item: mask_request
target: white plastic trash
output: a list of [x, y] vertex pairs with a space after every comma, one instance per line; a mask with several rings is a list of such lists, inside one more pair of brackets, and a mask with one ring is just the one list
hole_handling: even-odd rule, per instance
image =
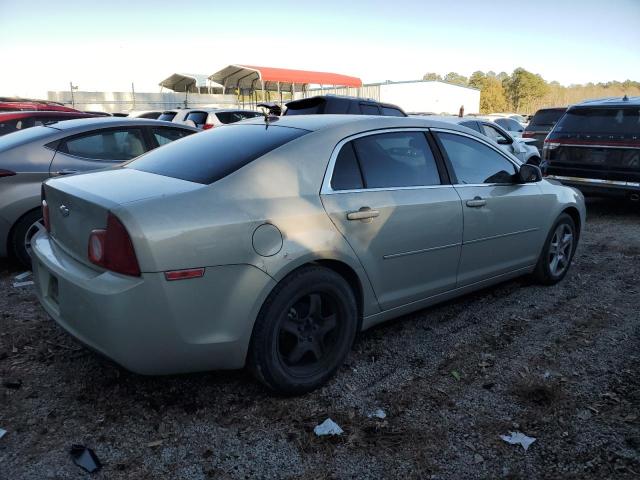
[[380, 408], [377, 409], [368, 415], [368, 418], [372, 418], [385, 419], [387, 415], [386, 414], [384, 410]]
[[0, 429], [0, 438], [2, 438], [7, 432], [7, 431], [1, 428]]
[[339, 435], [343, 433], [343, 429], [328, 417], [324, 422], [318, 425], [314, 429], [314, 433], [318, 436], [335, 435]]
[[506, 442], [514, 445], [519, 444], [523, 447], [526, 452], [530, 445], [536, 441], [536, 438], [530, 437], [520, 432], [510, 432], [510, 435], [500, 435], [500, 438]]

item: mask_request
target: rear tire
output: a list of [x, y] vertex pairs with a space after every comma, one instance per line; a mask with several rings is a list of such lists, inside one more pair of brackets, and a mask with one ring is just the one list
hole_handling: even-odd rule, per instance
[[317, 266], [306, 266], [294, 272], [280, 282], [266, 300], [257, 318], [250, 343], [248, 365], [258, 380], [274, 391], [286, 395], [295, 395], [312, 391], [326, 382], [343, 363], [351, 348], [358, 328], [358, 314], [355, 296], [350, 286], [343, 277], [329, 269]]
[[546, 239], [544, 247], [533, 274], [534, 279], [538, 282], [544, 285], [552, 285], [557, 283], [562, 280], [568, 271], [577, 246], [578, 237], [574, 221], [568, 214], [562, 213], [558, 218], [551, 229]]
[[15, 223], [10, 236], [9, 243], [9, 249], [11, 254], [20, 264], [26, 268], [31, 268], [31, 258], [30, 254], [31, 248], [31, 240], [39, 228], [45, 228], [42, 224], [42, 214], [40, 210], [36, 209], [24, 215]]

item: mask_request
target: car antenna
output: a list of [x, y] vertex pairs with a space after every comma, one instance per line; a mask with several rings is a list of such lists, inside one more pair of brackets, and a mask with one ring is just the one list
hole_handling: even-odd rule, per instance
[[256, 106], [261, 108], [264, 116], [265, 124], [268, 128], [269, 122], [269, 118], [273, 116], [274, 117], [280, 117], [282, 110], [280, 106], [273, 102], [263, 102]]

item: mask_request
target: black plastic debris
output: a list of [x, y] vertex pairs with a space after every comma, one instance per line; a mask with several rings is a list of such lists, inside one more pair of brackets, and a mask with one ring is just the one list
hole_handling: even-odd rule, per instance
[[22, 384], [22, 380], [18, 380], [10, 379], [11, 380], [7, 380], [3, 381], [3, 385], [5, 388], [12, 389], [17, 389], [21, 388]]
[[98, 458], [93, 450], [82, 445], [72, 445], [70, 453], [75, 464], [80, 467], [91, 473], [98, 471], [102, 466]]

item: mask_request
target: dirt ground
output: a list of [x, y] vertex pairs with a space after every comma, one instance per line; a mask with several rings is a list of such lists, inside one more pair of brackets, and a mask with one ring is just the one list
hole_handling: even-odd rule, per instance
[[[555, 287], [539, 287], [522, 278], [413, 314], [363, 333], [346, 364], [325, 388], [299, 398], [279, 398], [268, 393], [245, 372], [208, 373], [170, 377], [144, 377], [132, 374], [82, 347], [44, 314], [29, 287], [11, 287], [18, 268], [0, 262], [0, 427], [8, 432], [0, 440], [0, 479], [86, 478], [90, 475], [73, 464], [68, 451], [73, 443], [91, 446], [104, 466], [90, 477], [110, 479], [294, 478], [299, 479], [357, 478], [508, 479], [562, 478], [567, 479], [640, 478], [640, 205], [591, 200], [588, 221], [574, 264], [566, 279]], [[345, 430], [339, 437], [316, 437], [312, 428], [329, 417]], [[526, 452], [521, 446], [508, 444], [499, 437], [515, 430], [537, 439]], [[367, 417], [378, 407], [387, 413], [384, 419]]]

